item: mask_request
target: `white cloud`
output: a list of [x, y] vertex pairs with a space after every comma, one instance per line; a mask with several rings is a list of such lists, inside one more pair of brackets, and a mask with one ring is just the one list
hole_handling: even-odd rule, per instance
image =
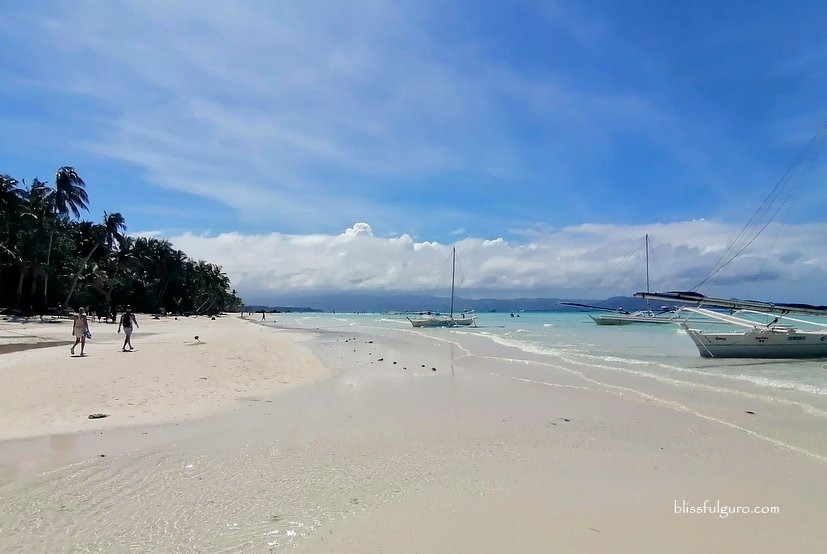
[[[367, 223], [357, 223], [340, 234], [287, 235], [278, 233], [251, 235], [228, 233], [215, 236], [181, 235], [168, 237], [174, 245], [192, 257], [208, 259], [223, 266], [238, 291], [246, 298], [263, 300], [291, 294], [308, 294], [338, 291], [415, 291], [444, 293], [449, 280], [451, 247], [456, 246], [460, 263], [461, 289], [466, 296], [518, 296], [598, 297], [629, 294], [645, 288], [643, 234], [650, 234], [650, 271], [653, 290], [682, 290], [692, 288], [709, 273], [738, 229], [725, 223], [700, 220], [646, 226], [583, 225], [534, 234], [528, 243], [512, 243], [499, 239], [465, 238], [453, 244], [414, 241], [410, 236], [376, 237]], [[752, 248], [701, 289], [706, 294], [819, 302], [827, 271], [827, 257], [820, 243], [827, 232], [827, 223], [795, 226], [772, 226], [754, 243]]]
[[[301, 3], [271, 5], [245, 2], [204, 6], [185, 2], [130, 2], [114, 5], [78, 2], [68, 6], [56, 5], [48, 18], [23, 23], [45, 32], [30, 34], [39, 45], [41, 73], [64, 92], [96, 101], [94, 152], [137, 168], [149, 183], [222, 202], [240, 219], [278, 220], [282, 229], [338, 229], [353, 220], [370, 218], [378, 228], [394, 228], [417, 207], [419, 222], [474, 220], [470, 209], [448, 207], [451, 202], [432, 200], [425, 211], [417, 203], [445, 185], [436, 175], [459, 174], [471, 177], [454, 185], [453, 194], [483, 198], [500, 193], [479, 184], [493, 176], [520, 189], [523, 182], [546, 177], [557, 186], [545, 186], [544, 194], [566, 197], [571, 211], [591, 211], [591, 204], [578, 196], [586, 184], [578, 183], [571, 168], [612, 150], [618, 132], [633, 129], [646, 136], [676, 136], [683, 127], [665, 108], [634, 94], [601, 93], [550, 71], [527, 73], [485, 57], [471, 45], [437, 38], [428, 18], [436, 16], [414, 4], [376, 2], [355, 11], [349, 3], [326, 3], [324, 10]], [[601, 24], [554, 4], [545, 15], [551, 24], [579, 37], [606, 36]], [[521, 146], [524, 130], [514, 118], [514, 109], [526, 112], [533, 128], [531, 150]], [[700, 163], [685, 140], [672, 147]], [[502, 205], [520, 203], [509, 198]]]

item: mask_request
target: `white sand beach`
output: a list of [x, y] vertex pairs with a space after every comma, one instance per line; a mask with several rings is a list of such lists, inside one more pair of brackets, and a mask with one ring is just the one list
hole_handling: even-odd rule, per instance
[[[749, 415], [740, 399], [705, 390], [687, 392], [657, 384], [646, 387], [621, 375], [609, 380], [575, 367], [542, 368], [504, 348], [455, 341], [447, 329], [430, 332], [339, 327], [332, 320], [283, 317], [285, 323], [305, 331], [276, 330], [228, 316], [215, 320], [140, 320], [135, 352], [123, 355], [115, 331], [95, 324], [88, 359], [69, 358], [67, 346], [2, 354], [0, 365], [4, 388], [1, 414], [6, 441], [0, 442], [2, 550], [217, 552], [298, 550], [312, 552], [697, 552], [701, 550], [744, 552], [818, 552], [826, 543], [823, 472], [827, 463], [824, 434], [810, 415], [778, 398], [749, 396]], [[710, 512], [716, 506], [779, 508], [777, 513], [727, 515]], [[111, 414], [104, 420], [87, 420], [92, 411]], [[705, 505], [707, 513], [685, 513]]]
[[[288, 387], [307, 383], [324, 377], [326, 373], [295, 333], [288, 339], [271, 329], [239, 322], [237, 315], [211, 319], [205, 316], [154, 319], [150, 316], [137, 314], [139, 327], [133, 335], [134, 352], [122, 353], [123, 333], [117, 333], [118, 325], [89, 320], [92, 340], [87, 341], [84, 357], [70, 355], [72, 324], [68, 319], [33, 319], [29, 322], [0, 321], [0, 346], [24, 348], [29, 345], [39, 347], [0, 355], [0, 378], [4, 384], [0, 392], [0, 440], [144, 424], [181, 421], [232, 409], [238, 399], [251, 394], [271, 395]], [[106, 413], [106, 419], [89, 420], [88, 415]], [[56, 343], [61, 346], [40, 348]]]

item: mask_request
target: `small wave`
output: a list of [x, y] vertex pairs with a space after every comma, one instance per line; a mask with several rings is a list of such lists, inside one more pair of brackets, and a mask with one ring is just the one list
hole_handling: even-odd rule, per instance
[[[555, 359], [570, 366], [586, 369], [594, 369], [622, 373], [669, 384], [675, 386], [683, 386], [708, 390], [720, 393], [743, 395], [795, 405], [807, 412], [822, 417], [827, 417], [827, 412], [803, 402], [777, 399], [763, 395], [739, 390], [731, 386], [723, 386], [726, 381], [748, 383], [768, 389], [786, 390], [822, 396], [827, 395], [827, 387], [789, 380], [742, 373], [736, 374], [728, 374], [717, 372], [701, 367], [688, 367], [651, 360], [643, 360], [613, 355], [603, 355], [591, 353], [585, 350], [595, 345], [580, 344], [545, 346], [489, 333], [480, 333], [499, 345], [518, 349], [523, 352]], [[711, 378], [723, 381], [720, 385], [704, 384], [690, 378]], [[686, 379], [676, 378], [675, 373], [686, 374]]]
[[818, 395], [827, 395], [827, 390], [818, 386], [809, 384], [801, 383], [773, 378], [742, 374], [729, 376], [724, 375], [720, 377], [728, 377], [749, 382], [756, 385], [771, 388], [801, 392]]

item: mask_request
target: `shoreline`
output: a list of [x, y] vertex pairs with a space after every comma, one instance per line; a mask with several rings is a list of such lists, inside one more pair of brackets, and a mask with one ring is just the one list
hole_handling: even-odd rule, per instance
[[[696, 552], [712, 542], [719, 549], [773, 552], [785, 547], [806, 552], [827, 540], [823, 526], [824, 462], [755, 435], [772, 431], [776, 417], [788, 427], [774, 430], [789, 436], [804, 419], [795, 407], [767, 405], [752, 416], [729, 396], [658, 385], [645, 396], [635, 380], [616, 375], [607, 381], [599, 368], [556, 368], [517, 358], [513, 351], [444, 332], [426, 333], [400, 329], [353, 328], [330, 321], [284, 318], [288, 337], [300, 337], [327, 375], [304, 386], [243, 398], [229, 411], [168, 423], [0, 443], [0, 448], [15, 447], [22, 458], [71, 451], [83, 459], [45, 474], [33, 470], [4, 486], [12, 502], [0, 511], [15, 532], [0, 543], [19, 549], [34, 544], [107, 550], [129, 543], [150, 551], [300, 549], [311, 552], [420, 551], [605, 551]], [[675, 514], [673, 504], [701, 505], [706, 499], [726, 505], [780, 506], [780, 514], [721, 517]], [[128, 503], [105, 501], [106, 509], [76, 502], [76, 498], [109, 499], [130, 498]], [[64, 540], [45, 533], [65, 527], [71, 520], [74, 533]], [[711, 413], [724, 422], [744, 421], [742, 430], [699, 415]], [[264, 333], [269, 326], [242, 326], [250, 336]], [[275, 354], [276, 365], [286, 365], [280, 352]], [[38, 527], [29, 519], [37, 512]], [[808, 431], [817, 440], [818, 429]]]

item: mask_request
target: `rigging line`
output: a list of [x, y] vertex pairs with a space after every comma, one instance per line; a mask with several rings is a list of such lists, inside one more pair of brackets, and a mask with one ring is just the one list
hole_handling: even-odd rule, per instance
[[636, 263], [641, 255], [642, 247], [637, 238], [636, 237], [634, 245], [628, 252], [620, 256], [615, 257], [610, 268], [606, 273], [607, 276], [618, 275], [622, 274], [627, 275], [631, 274], [637, 265]]
[[[717, 267], [715, 273], [727, 265], [754, 241], [757, 236], [767, 227], [766, 223], [749, 241], [746, 237], [749, 230], [760, 225], [761, 217], [767, 212], [771, 210], [773, 204], [777, 202], [780, 195], [793, 179], [793, 173], [810, 159], [809, 168], [798, 171], [798, 176], [802, 176], [813, 169], [819, 156], [812, 156], [813, 147], [827, 129], [827, 123], [811, 139], [799, 155], [795, 163], [790, 167], [776, 184], [765, 199], [742, 228], [737, 237], [733, 240], [713, 267]], [[787, 189], [787, 195], [770, 218], [772, 220], [792, 193]], [[743, 241], [748, 241], [742, 248]], [[815, 152], [820, 154], [820, 149]]]
[[[752, 238], [739, 250], [723, 264], [712, 272], [694, 288], [696, 289], [705, 283], [738, 258], [760, 235], [772, 222], [772, 218], [770, 218]], [[778, 211], [777, 209], [773, 215], [777, 215]]]
[[455, 273], [456, 279], [455, 279], [457, 286], [464, 284], [465, 276], [463, 269], [460, 262], [460, 258], [458, 254], [455, 257]]
[[[793, 178], [793, 174], [797, 168], [804, 164], [807, 158], [807, 155], [812, 146], [819, 139], [819, 134], [824, 132], [824, 127], [814, 135], [800, 153], [796, 160], [787, 170], [753, 214], [741, 230], [736, 238], [730, 245], [727, 251], [736, 249], [735, 245], [740, 241], [749, 228], [759, 224], [759, 216], [770, 210], [772, 204], [775, 203], [782, 190]], [[803, 170], [798, 175], [804, 175]]]
[[[741, 229], [736, 237], [728, 246], [707, 276], [691, 290], [696, 290], [716, 275], [744, 252], [769, 225], [788, 201], [792, 193], [789, 189], [790, 183], [794, 181], [795, 176], [802, 178], [814, 169], [824, 148], [816, 148], [816, 144], [824, 139], [827, 132], [827, 121], [821, 127], [811, 138], [802, 150], [796, 160], [788, 169]], [[768, 220], [761, 225], [761, 217], [771, 211], [772, 213]], [[760, 226], [760, 228], [747, 240], [748, 231]], [[785, 192], [787, 193], [778, 204], [778, 198]], [[741, 245], [744, 240], [746, 244]]]
[[[640, 242], [640, 237], [636, 240], [636, 244], [633, 251], [625, 257], [620, 259], [624, 262], [623, 268], [628, 275], [634, 275], [634, 277], [629, 277], [629, 279], [637, 279], [641, 274], [641, 266], [643, 266], [645, 271], [647, 251], [646, 244], [644, 235], [644, 240]], [[616, 265], [617, 266], [621, 265], [619, 261]], [[645, 275], [643, 275], [643, 279], [645, 280]]]
[[[767, 252], [767, 254], [764, 258], [758, 272], [759, 277], [763, 273], [770, 256], [775, 250], [777, 243], [781, 236], [783, 229], [779, 227], [777, 232], [775, 233], [770, 246]], [[786, 210], [786, 214], [788, 217], [792, 210], [792, 205], [788, 204]], [[793, 197], [791, 204], [793, 204], [797, 201]]]
[[444, 291], [445, 279], [445, 273], [449, 274], [451, 259], [451, 254], [449, 253], [448, 257], [444, 259], [437, 272], [433, 274], [427, 284], [428, 286], [424, 290], [429, 293], [434, 294], [441, 291]]
[[655, 290], [660, 290], [654, 284], [664, 281], [663, 274], [663, 265], [660, 261], [660, 258], [656, 256], [656, 251], [653, 244], [652, 235], [649, 233], [648, 248], [648, 259], [649, 261], [647, 270], [649, 271], [649, 280]]

